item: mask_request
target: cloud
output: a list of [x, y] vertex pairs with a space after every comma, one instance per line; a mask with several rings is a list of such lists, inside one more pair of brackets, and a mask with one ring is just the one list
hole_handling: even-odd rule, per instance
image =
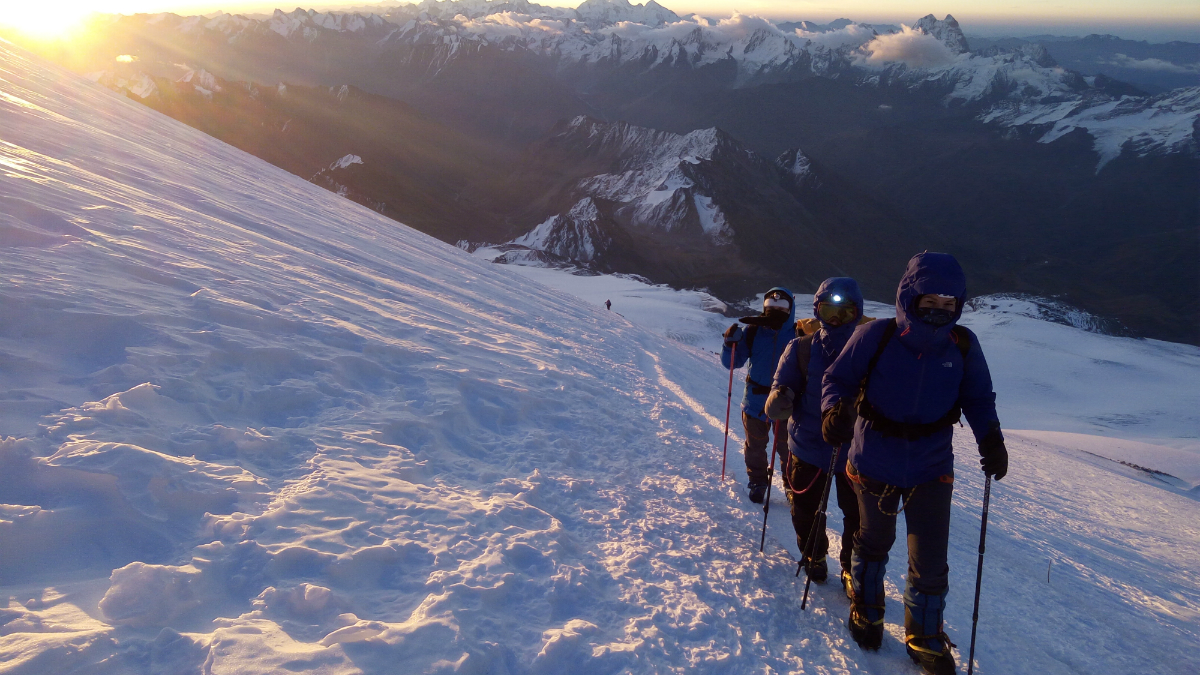
[[672, 39], [686, 41], [698, 28], [702, 31], [706, 41], [718, 44], [732, 44], [746, 41], [757, 31], [765, 31], [769, 34], [795, 40], [795, 35], [780, 30], [773, 24], [765, 19], [752, 15], [746, 15], [735, 12], [731, 17], [714, 22], [702, 17], [688, 17], [676, 22], [659, 27], [651, 27], [640, 24], [621, 22], [597, 31], [602, 35], [615, 35], [628, 40], [641, 40], [655, 43]]
[[823, 32], [808, 32], [796, 28], [796, 36], [808, 40], [814, 44], [833, 50], [843, 47], [859, 47], [869, 42], [876, 36], [873, 29], [856, 24], [850, 24], [840, 29]]
[[564, 22], [558, 20], [534, 18], [529, 15], [512, 12], [501, 12], [474, 19], [470, 19], [463, 15], [459, 15], [454, 18], [466, 32], [481, 35], [493, 39], [507, 37], [522, 37], [526, 35], [554, 35], [562, 33], [565, 28]]
[[945, 45], [934, 37], [921, 31], [902, 25], [899, 33], [878, 36], [864, 47], [867, 54], [859, 63], [881, 66], [891, 62], [902, 62], [913, 68], [934, 68], [955, 62], [956, 55]]
[[1182, 74], [1189, 74], [1200, 73], [1200, 63], [1194, 64], [1178, 64], [1155, 58], [1137, 59], [1118, 53], [1109, 61], [1098, 60], [1099, 63], [1109, 65], [1138, 70], [1164, 72]]

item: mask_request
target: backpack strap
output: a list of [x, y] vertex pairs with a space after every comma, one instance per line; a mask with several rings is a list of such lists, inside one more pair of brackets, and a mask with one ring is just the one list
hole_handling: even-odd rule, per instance
[[893, 318], [888, 320], [876, 350], [869, 361], [866, 372], [862, 380], [859, 396], [860, 400], [865, 398], [867, 387], [869, 383], [869, 379], [881, 356], [897, 329], [897, 320]]
[[809, 362], [811, 358], [813, 334], [803, 335], [794, 340], [795, 355], [797, 363], [802, 379], [802, 383], [799, 388], [795, 393], [797, 397], [802, 396], [807, 387], [809, 372]]
[[808, 369], [812, 351], [813, 333], [799, 338], [796, 345], [797, 353], [797, 361], [806, 384], [809, 375]]
[[955, 325], [952, 329], [950, 336], [952, 340], [957, 346], [963, 358], [965, 371], [968, 354], [971, 348], [971, 339], [969, 331], [964, 326]]

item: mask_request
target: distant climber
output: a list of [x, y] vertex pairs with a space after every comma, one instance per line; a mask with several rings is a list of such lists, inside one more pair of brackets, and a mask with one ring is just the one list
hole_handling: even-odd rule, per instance
[[843, 513], [843, 536], [839, 555], [843, 587], [849, 588], [852, 546], [859, 522], [857, 497], [844, 474], [849, 443], [836, 448], [825, 442], [821, 434], [821, 392], [823, 375], [839, 354], [859, 324], [868, 320], [863, 315], [863, 297], [856, 280], [838, 276], [822, 282], [812, 300], [815, 324], [797, 322], [797, 334], [810, 327], [815, 331], [793, 339], [785, 349], [777, 367], [765, 411], [772, 420], [788, 420], [788, 448], [792, 456], [784, 480], [799, 548], [806, 573], [815, 583], [825, 582], [828, 571], [826, 556], [830, 545], [822, 517], [812, 543], [807, 540], [812, 535], [834, 451], [839, 453], [834, 474], [838, 505]]
[[823, 436], [832, 446], [852, 442], [846, 472], [857, 494], [860, 522], [854, 541], [851, 568], [853, 598], [847, 624], [854, 641], [866, 649], [878, 650], [882, 642], [885, 601], [884, 580], [898, 514], [903, 510], [907, 526], [908, 566], [904, 596], [906, 651], [929, 674], [955, 673], [955, 664], [942, 621], [948, 587], [947, 549], [954, 477], [953, 426], [965, 414], [977, 441], [984, 473], [999, 480], [1007, 473], [1008, 457], [998, 419], [989, 368], [973, 332], [956, 324], [967, 298], [965, 274], [953, 255], [926, 252], [912, 258], [898, 288], [895, 319], [874, 321], [856, 330], [825, 375], [823, 386]]
[[611, 300], [606, 299], [605, 304], [607, 310], [611, 311], [611, 304], [612, 306]]
[[776, 287], [765, 293], [761, 315], [739, 320], [748, 325], [745, 329], [735, 323], [725, 331], [721, 362], [725, 368], [737, 368], [749, 363], [742, 406], [742, 419], [745, 431], [744, 455], [747, 469], [749, 498], [753, 502], [761, 504], [767, 491], [768, 477], [767, 443], [770, 439], [771, 422], [767, 418], [764, 408], [778, 360], [794, 333], [794, 297], [787, 289]]

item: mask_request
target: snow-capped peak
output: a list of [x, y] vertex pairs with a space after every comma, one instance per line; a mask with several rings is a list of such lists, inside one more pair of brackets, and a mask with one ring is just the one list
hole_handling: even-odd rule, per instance
[[204, 69], [198, 71], [188, 68], [185, 72], [176, 82], [182, 84], [191, 84], [196, 92], [207, 98], [211, 98], [213, 93], [222, 91], [222, 87], [218, 83], [216, 76]]
[[277, 8], [266, 25], [270, 30], [284, 37], [300, 34], [306, 39], [311, 39], [321, 30], [364, 34], [370, 29], [384, 28], [390, 24], [380, 16], [375, 14], [340, 13], [336, 12], [323, 13], [312, 9], [306, 10], [298, 8], [288, 14]]
[[365, 164], [360, 156], [352, 154], [348, 154], [331, 164], [329, 168], [331, 170], [344, 169], [355, 164]]
[[215, 76], [203, 68], [198, 71], [191, 69], [187, 69], [183, 75], [175, 81], [179, 83], [189, 83], [209, 90], [214, 92], [218, 92], [222, 89], [219, 85]]
[[788, 152], [781, 156], [778, 161], [779, 166], [785, 170], [791, 175], [797, 178], [801, 178], [811, 173], [811, 161], [800, 150], [796, 149]]
[[571, 121], [561, 136], [585, 140], [590, 145], [619, 153], [627, 163], [637, 165], [686, 162], [694, 164], [704, 160], [710, 160], [722, 142], [728, 141], [728, 137], [716, 128], [700, 129], [681, 135], [620, 122], [613, 123], [603, 122], [581, 114]]
[[674, 12], [651, 0], [645, 4], [632, 4], [627, 0], [585, 0], [576, 10], [580, 19], [595, 27], [623, 22], [630, 22], [655, 27], [678, 21], [680, 17]]
[[541, 223], [524, 235], [512, 241], [511, 243], [571, 260], [587, 263], [591, 262], [608, 247], [612, 240], [599, 225], [600, 215], [597, 205], [591, 197], [585, 197], [572, 206], [566, 214], [553, 216]]
[[969, 49], [966, 39], [958, 23], [952, 15], [947, 14], [944, 20], [937, 20], [933, 14], [929, 14], [917, 21], [914, 28], [932, 36], [936, 38], [956, 54], [968, 53]]

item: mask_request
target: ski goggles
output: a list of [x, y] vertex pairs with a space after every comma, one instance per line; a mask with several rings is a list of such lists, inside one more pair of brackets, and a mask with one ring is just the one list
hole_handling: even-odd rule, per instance
[[858, 313], [857, 305], [852, 302], [846, 302], [841, 304], [837, 304], [830, 302], [820, 302], [817, 309], [819, 318], [824, 322], [833, 325], [844, 325], [857, 319]]

